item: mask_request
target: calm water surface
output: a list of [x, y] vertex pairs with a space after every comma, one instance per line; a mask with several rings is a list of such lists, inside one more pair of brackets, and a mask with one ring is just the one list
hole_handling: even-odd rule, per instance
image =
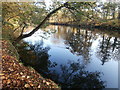
[[[46, 28], [38, 31], [33, 35], [30, 37], [24, 39], [24, 40], [29, 46], [28, 45], [24, 46], [25, 51], [21, 51], [22, 55], [25, 55], [20, 59], [27, 65], [33, 66], [39, 73], [44, 72], [50, 78], [64, 87], [80, 87], [80, 85], [83, 87], [101, 87], [105, 86], [107, 88], [118, 88], [118, 62], [120, 59], [120, 37], [114, 33], [104, 32], [97, 30], [90, 30], [77, 28], [61, 26], [49, 26]], [[29, 58], [25, 58], [26, 55]]]

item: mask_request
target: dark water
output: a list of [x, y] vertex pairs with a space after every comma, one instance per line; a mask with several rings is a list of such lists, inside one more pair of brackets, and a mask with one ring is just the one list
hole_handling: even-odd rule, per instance
[[97, 30], [90, 30], [77, 28], [58, 26], [49, 26], [46, 28], [38, 31], [33, 35], [30, 37], [24, 39], [24, 41], [28, 43], [23, 45], [25, 46], [20, 48], [21, 58], [22, 62], [35, 68], [38, 72], [46, 75], [46, 77], [50, 78], [56, 82], [64, 87], [68, 87], [68, 88], [72, 87], [87, 88], [85, 87], [92, 88], [96, 87], [103, 88], [118, 88], [118, 62], [120, 59], [120, 35], [114, 32], [105, 32]]

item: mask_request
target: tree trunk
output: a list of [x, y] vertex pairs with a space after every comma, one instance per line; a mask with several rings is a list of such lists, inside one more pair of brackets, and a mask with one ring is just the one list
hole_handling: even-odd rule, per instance
[[115, 19], [115, 9], [114, 7], [112, 14], [113, 18], [111, 19]]
[[120, 6], [118, 6], [118, 19], [120, 22]]
[[37, 31], [39, 30], [39, 29], [50, 17], [52, 15], [62, 8], [67, 6], [68, 4], [68, 2], [65, 3], [59, 7], [55, 9], [47, 15], [39, 25], [30, 32], [31, 33], [21, 35], [15, 40], [14, 45], [17, 41], [18, 42], [24, 38], [28, 37], [32, 35]]

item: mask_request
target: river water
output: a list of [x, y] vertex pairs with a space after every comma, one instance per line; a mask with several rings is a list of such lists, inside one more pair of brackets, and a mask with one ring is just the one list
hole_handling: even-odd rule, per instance
[[76, 28], [72, 27], [58, 26], [51, 25], [47, 27], [37, 31], [36, 33], [29, 37], [24, 39], [24, 41], [29, 45], [24, 45], [22, 49], [22, 51], [20, 51], [21, 55], [21, 61], [25, 63], [25, 65], [29, 65], [36, 69], [39, 73], [43, 73], [47, 75], [46, 76], [62, 86], [63, 87], [69, 87], [67, 88], [73, 87], [77, 87], [82, 88], [86, 87], [91, 88], [91, 87], [110, 88], [118, 88], [118, 62], [120, 59], [120, 37], [119, 33], [100, 30], [92, 29], [94, 30]]

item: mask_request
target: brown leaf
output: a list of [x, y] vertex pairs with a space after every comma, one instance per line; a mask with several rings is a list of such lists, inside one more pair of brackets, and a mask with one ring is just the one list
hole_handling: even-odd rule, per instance
[[29, 84], [25, 84], [25, 88], [29, 88], [31, 86]]

